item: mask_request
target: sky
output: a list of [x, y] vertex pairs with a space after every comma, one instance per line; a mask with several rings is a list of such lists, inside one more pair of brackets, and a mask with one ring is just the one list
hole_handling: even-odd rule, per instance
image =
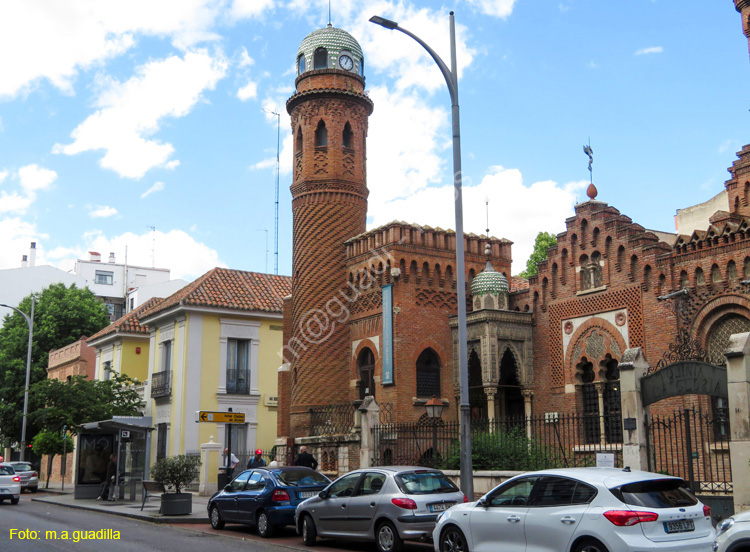
[[[456, 0], [443, 3], [426, 0], [330, 0], [330, 22], [354, 35], [364, 51], [366, 87], [375, 104], [368, 133], [368, 230], [394, 220], [454, 229], [450, 96], [436, 64], [412, 38], [367, 22], [372, 15], [387, 17], [421, 38], [450, 64], [449, 11], [456, 13], [463, 178], [464, 231], [513, 240], [513, 275], [523, 270], [538, 232], [561, 233], [576, 204], [585, 201], [590, 174], [583, 145], [591, 144], [597, 197], [650, 230], [673, 231], [676, 210], [706, 201], [721, 191], [736, 152], [750, 141], [750, 65], [747, 42], [732, 0], [675, 2], [671, 0]], [[194, 279], [215, 266], [290, 275], [292, 252], [291, 174], [292, 144], [286, 101], [294, 92], [296, 52], [304, 36], [329, 23], [329, 0], [26, 0], [0, 2], [0, 229], [0, 268], [18, 268], [32, 241], [37, 242], [37, 265], [48, 264], [69, 271], [92, 250], [132, 265], [170, 268], [172, 278]], [[278, 188], [278, 234], [274, 219]]]

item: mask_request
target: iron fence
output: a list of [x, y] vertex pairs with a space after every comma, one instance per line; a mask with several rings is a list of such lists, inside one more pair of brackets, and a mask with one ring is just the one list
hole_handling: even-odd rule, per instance
[[310, 435], [325, 436], [347, 434], [351, 432], [355, 426], [355, 406], [351, 403], [344, 403], [317, 407], [309, 409], [310, 417], [310, 424], [311, 428]]
[[[531, 470], [558, 467], [591, 466], [596, 465], [596, 454], [604, 452], [615, 454], [615, 465], [622, 465], [621, 434], [605, 430], [614, 423], [609, 415], [555, 414], [547, 414], [543, 416], [471, 421], [472, 461], [474, 470]], [[460, 469], [460, 423], [439, 420], [435, 423], [399, 424], [382, 424], [374, 428], [373, 433], [376, 449], [372, 461], [374, 465], [417, 465], [447, 469]], [[592, 419], [601, 429], [597, 442], [591, 442]]]
[[648, 440], [647, 451], [649, 471], [682, 477], [696, 493], [731, 494], [733, 489], [729, 448], [730, 437], [728, 417], [726, 409], [721, 408], [711, 411], [704, 411], [699, 405], [662, 416], [652, 416], [647, 422]]

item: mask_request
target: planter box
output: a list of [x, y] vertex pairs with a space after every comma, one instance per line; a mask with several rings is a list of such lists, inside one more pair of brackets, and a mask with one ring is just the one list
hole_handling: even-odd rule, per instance
[[192, 493], [166, 493], [161, 495], [161, 514], [165, 516], [182, 515], [187, 515], [192, 513]]

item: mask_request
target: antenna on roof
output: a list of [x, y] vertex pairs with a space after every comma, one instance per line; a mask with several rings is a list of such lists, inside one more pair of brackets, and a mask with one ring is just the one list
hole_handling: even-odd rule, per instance
[[489, 231], [489, 219], [488, 208], [489, 202], [489, 198], [488, 195], [485, 199], [486, 209], [486, 219], [487, 223], [486, 234], [489, 238], [490, 229]]
[[[279, 171], [280, 165], [279, 160], [280, 138], [280, 113], [263, 107], [263, 111], [277, 117], [277, 140], [275, 186], [275, 217], [274, 240], [274, 274], [278, 275], [278, 254], [279, 256], [278, 241], [279, 213]], [[267, 267], [266, 268], [266, 272], [268, 272]]]
[[329, 19], [328, 25], [330, 26], [332, 25], [331, 16], [331, 1], [329, 0], [328, 4], [329, 10], [329, 15], [328, 19]]

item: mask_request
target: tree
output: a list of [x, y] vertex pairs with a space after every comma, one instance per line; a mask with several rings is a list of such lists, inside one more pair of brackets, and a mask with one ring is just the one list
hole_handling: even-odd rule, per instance
[[537, 275], [537, 270], [538, 264], [547, 258], [547, 252], [549, 248], [557, 245], [557, 240], [555, 236], [547, 232], [539, 232], [536, 237], [533, 251], [526, 264], [526, 270], [518, 274], [522, 277], [527, 279]]
[[110, 378], [106, 380], [91, 380], [79, 375], [67, 380], [46, 379], [34, 384], [30, 391], [38, 403], [45, 406], [29, 415], [29, 419], [37, 426], [54, 431], [59, 431], [66, 425], [73, 433], [77, 433], [76, 428], [81, 424], [94, 421], [110, 419], [114, 416], [134, 416], [139, 414], [143, 404], [135, 387], [139, 382], [126, 375], [110, 372]]
[[51, 473], [52, 463], [54, 455], [73, 452], [74, 448], [74, 443], [71, 435], [65, 433], [63, 437], [62, 432], [56, 432], [46, 429], [36, 434], [31, 443], [32, 449], [37, 455], [49, 455], [47, 470], [47, 478], [45, 488], [49, 488], [49, 481]]
[[[69, 288], [60, 283], [50, 285], [37, 296], [33, 327], [32, 358], [30, 374], [30, 386], [47, 378], [48, 352], [75, 342], [85, 336], [90, 336], [109, 324], [109, 317], [105, 305], [97, 299], [88, 288], [81, 289], [72, 284]], [[18, 442], [21, 437], [22, 410], [25, 382], [28, 335], [28, 324], [21, 314], [14, 311], [5, 317], [3, 326], [0, 330], [0, 430], [2, 437]], [[33, 413], [42, 408], [43, 403], [29, 395], [28, 413]], [[16, 308], [26, 313], [31, 313], [31, 296], [26, 296]], [[41, 429], [39, 424], [27, 424], [27, 440]]]

